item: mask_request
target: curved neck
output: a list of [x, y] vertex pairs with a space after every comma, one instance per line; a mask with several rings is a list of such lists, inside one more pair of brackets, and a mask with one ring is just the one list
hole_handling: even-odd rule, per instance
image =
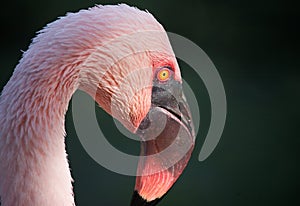
[[28, 72], [28, 61], [23, 60], [17, 67], [12, 77], [3, 90], [0, 103], [0, 193], [2, 205], [7, 206], [20, 205], [18, 206], [41, 205], [63, 205], [70, 206], [74, 204], [70, 172], [66, 156], [64, 138], [65, 133], [64, 124], [64, 118], [70, 98], [78, 86], [78, 71], [71, 66], [65, 67], [57, 67], [57, 65], [49, 65], [48, 70], [36, 68]]
[[[157, 22], [151, 14], [123, 5], [118, 6], [101, 6], [71, 14], [50, 24], [40, 32], [23, 56], [13, 75], [3, 90], [0, 100], [0, 190], [1, 202], [3, 206], [41, 206], [60, 205], [69, 206], [74, 205], [72, 190], [72, 181], [66, 156], [64, 140], [64, 117], [70, 100], [77, 87], [91, 94], [97, 92], [94, 98], [106, 111], [110, 112], [110, 99], [114, 92], [117, 93], [114, 108], [117, 108], [117, 112], [111, 112], [118, 119], [128, 128], [133, 130], [136, 125], [141, 121], [150, 105], [151, 89], [147, 88], [140, 91], [143, 101], [138, 102], [141, 98], [137, 94], [136, 90], [152, 79], [150, 70], [134, 73], [133, 69], [158, 67], [171, 59], [175, 62], [175, 58], [162, 26]], [[126, 90], [122, 90], [122, 78], [132, 73], [130, 84], [126, 84]], [[139, 107], [145, 109], [136, 112], [137, 102]], [[152, 54], [163, 53], [159, 58]], [[120, 91], [115, 90], [119, 87]]]

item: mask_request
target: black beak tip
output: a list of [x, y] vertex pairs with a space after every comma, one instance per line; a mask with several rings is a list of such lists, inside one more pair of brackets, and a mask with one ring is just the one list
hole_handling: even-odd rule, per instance
[[148, 201], [144, 199], [144, 198], [139, 195], [137, 191], [134, 191], [131, 201], [131, 202], [130, 206], [154, 206], [158, 204], [158, 203], [161, 199], [162, 198], [158, 198], [152, 201]]

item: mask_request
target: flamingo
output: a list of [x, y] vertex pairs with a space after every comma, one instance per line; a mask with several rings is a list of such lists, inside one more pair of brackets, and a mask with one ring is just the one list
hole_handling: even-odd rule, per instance
[[[70, 100], [74, 92], [78, 89], [88, 93], [101, 107], [124, 125], [130, 132], [138, 134], [141, 138], [141, 153], [134, 191], [131, 201], [131, 206], [147, 206], [156, 205], [173, 185], [182, 173], [190, 158], [194, 145], [194, 131], [190, 111], [182, 90], [182, 81], [179, 67], [165, 31], [161, 25], [150, 13], [124, 4], [99, 6], [69, 14], [49, 24], [37, 34], [17, 65], [11, 78], [3, 89], [0, 100], [0, 195], [3, 206], [44, 206], [61, 205], [68, 206], [75, 205], [72, 188], [72, 179], [68, 163], [64, 139], [65, 135], [64, 118]], [[157, 128], [161, 126], [163, 116], [165, 120], [164, 128], [159, 134], [155, 134]], [[161, 155], [172, 144], [174, 149]], [[169, 164], [172, 159], [176, 159], [175, 163]]]

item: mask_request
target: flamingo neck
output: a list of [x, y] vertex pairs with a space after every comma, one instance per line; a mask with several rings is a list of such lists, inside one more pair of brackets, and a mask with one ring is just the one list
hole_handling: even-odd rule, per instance
[[[21, 61], [10, 80], [3, 90], [0, 102], [0, 192], [2, 205], [7, 206], [20, 205], [18, 206], [57, 205], [64, 205], [69, 206], [74, 205], [74, 201], [72, 189], [72, 180], [66, 155], [64, 139], [65, 132], [64, 125], [65, 113], [68, 107], [68, 103], [73, 93], [77, 87], [78, 78], [77, 71], [71, 67], [67, 68], [47, 69], [36, 68], [28, 72], [29, 61]], [[55, 65], [48, 65], [51, 67]]]

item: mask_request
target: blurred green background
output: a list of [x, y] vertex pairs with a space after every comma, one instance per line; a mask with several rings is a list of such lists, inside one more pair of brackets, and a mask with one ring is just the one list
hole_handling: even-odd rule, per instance
[[[182, 35], [199, 45], [209, 56], [216, 66], [223, 80], [227, 96], [228, 106], [227, 122], [221, 141], [211, 156], [203, 162], [199, 162], [197, 158], [209, 126], [210, 116], [209, 98], [202, 82], [188, 66], [180, 62], [184, 79], [190, 84], [197, 97], [201, 114], [201, 125], [196, 147], [191, 160], [183, 175], [159, 205], [163, 206], [170, 205], [174, 206], [185, 205], [209, 206], [226, 205], [230, 206], [251, 205], [300, 205], [298, 194], [300, 190], [299, 168], [299, 154], [300, 138], [298, 129], [300, 97], [299, 92], [299, 45], [295, 44], [299, 36], [295, 31], [299, 25], [299, 9], [288, 1], [253, 0], [249, 1], [219, 1], [205, 0], [195, 1], [187, 0], [183, 1], [169, 0], [155, 1], [122, 1], [149, 11], [164, 25], [166, 30]], [[1, 27], [0, 72], [0, 86], [1, 90], [8, 80], [21, 56], [21, 50], [26, 50], [36, 32], [50, 22], [70, 11], [76, 11], [98, 4], [116, 4], [120, 1], [64, 0], [40, 1], [36, 0], [2, 1], [0, 16]], [[72, 121], [71, 111], [66, 116], [67, 146], [73, 176], [75, 180], [74, 188], [77, 205], [129, 205], [135, 178], [116, 174], [102, 167], [90, 158], [81, 145], [76, 135]], [[112, 124], [112, 119], [101, 110], [97, 109], [101, 126], [106, 134], [111, 136], [110, 142], [120, 150], [135, 154], [139, 152], [139, 144], [122, 136]]]

